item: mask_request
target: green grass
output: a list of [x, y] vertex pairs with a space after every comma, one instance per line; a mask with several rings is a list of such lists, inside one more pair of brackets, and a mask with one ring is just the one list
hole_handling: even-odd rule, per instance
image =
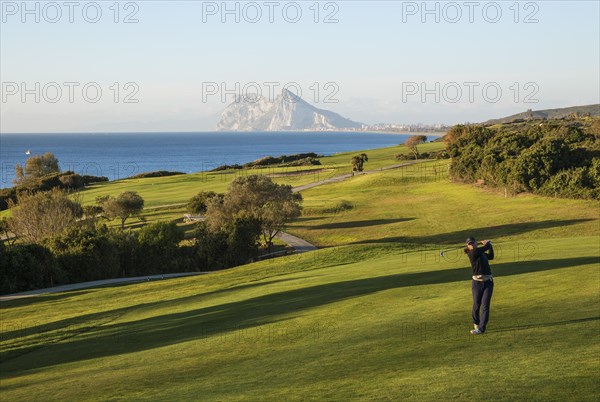
[[[191, 174], [156, 178], [132, 179], [126, 179], [105, 183], [98, 183], [81, 192], [82, 201], [83, 205], [94, 203], [97, 196], [111, 195], [115, 196], [124, 191], [137, 191], [144, 199], [147, 207], [187, 202], [193, 196], [201, 191], [225, 192], [233, 179], [241, 175], [258, 174], [273, 175], [276, 182], [297, 186], [345, 174], [350, 172], [350, 160], [352, 156], [363, 151], [356, 151], [337, 154], [332, 156], [320, 158], [322, 165], [314, 166], [279, 168], [274, 167], [249, 169], [239, 171], [215, 172], [203, 172]], [[403, 146], [391, 147], [365, 151], [369, 156], [369, 161], [364, 165], [367, 170], [376, 169], [402, 162], [395, 161], [394, 155], [398, 153], [407, 153], [407, 148]], [[444, 147], [442, 143], [429, 143], [421, 146], [419, 150], [426, 151], [440, 150]]]
[[[304, 216], [290, 226], [289, 231], [321, 247], [357, 243], [398, 243], [443, 245], [460, 243], [469, 236], [518, 241], [551, 237], [566, 237], [598, 233], [598, 201], [545, 198], [526, 194], [515, 197], [506, 198], [490, 190], [477, 189], [467, 184], [451, 183], [446, 176], [448, 161], [437, 161], [384, 172], [360, 176], [341, 182], [313, 188], [302, 192], [304, 200]], [[354, 209], [333, 213], [321, 213], [330, 209], [342, 200], [349, 201]]]
[[[4, 400], [302, 400], [594, 400], [600, 398], [600, 344], [599, 203], [526, 196], [510, 198], [468, 185], [449, 183], [438, 168], [433, 176], [425, 170], [389, 170], [303, 191], [307, 213], [289, 231], [327, 248], [310, 253], [279, 258], [191, 278], [82, 290], [2, 303], [2, 322], [0, 390]], [[440, 258], [439, 249], [449, 244], [459, 244], [470, 234], [493, 239], [498, 252], [493, 264], [495, 287], [488, 334], [478, 337], [470, 336], [470, 282], [467, 257], [456, 252]], [[338, 213], [322, 213], [343, 199], [351, 202], [355, 208]]]
[[[404, 254], [377, 246], [349, 246], [320, 251], [315, 255], [292, 256], [201, 277], [43, 296], [35, 300], [11, 302], [3, 306], [3, 339], [1, 392], [6, 400], [141, 399], [265, 400], [337, 399], [415, 399], [592, 400], [598, 396], [598, 312], [597, 253], [588, 246], [598, 240], [588, 236], [564, 249], [565, 239], [543, 240], [537, 244], [546, 252], [537, 256], [540, 260], [501, 258], [495, 262], [496, 286], [489, 334], [475, 339], [468, 334], [470, 301], [468, 275], [464, 262], [423, 261], [420, 253]], [[491, 377], [482, 389], [482, 374]]]
[[[116, 196], [125, 191], [136, 191], [144, 198], [146, 207], [153, 207], [174, 204], [187, 203], [191, 197], [202, 191], [226, 192], [228, 186], [234, 178], [242, 175], [259, 174], [272, 175], [276, 182], [297, 186], [323, 180], [350, 172], [350, 160], [353, 155], [365, 151], [369, 157], [369, 161], [364, 165], [367, 170], [376, 169], [402, 162], [396, 161], [394, 155], [398, 153], [408, 153], [408, 149], [404, 145], [371, 150], [347, 152], [320, 158], [322, 166], [311, 166], [280, 168], [262, 168], [216, 172], [201, 172], [183, 175], [152, 178], [132, 179], [125, 179], [93, 184], [77, 194], [83, 205], [94, 204], [96, 197], [109, 195]], [[419, 147], [419, 151], [428, 152], [443, 149], [443, 143], [428, 143]], [[0, 217], [10, 216], [10, 210], [0, 211]]]

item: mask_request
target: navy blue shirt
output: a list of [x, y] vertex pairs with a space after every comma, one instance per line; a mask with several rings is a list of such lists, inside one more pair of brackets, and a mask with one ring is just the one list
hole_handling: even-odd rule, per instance
[[[487, 243], [486, 245], [481, 247], [477, 247], [472, 250], [467, 250], [466, 252], [469, 258], [471, 264], [473, 276], [480, 275], [491, 275], [491, 269], [488, 260], [492, 260], [494, 257], [494, 252], [491, 243]], [[485, 252], [489, 251], [489, 253]]]

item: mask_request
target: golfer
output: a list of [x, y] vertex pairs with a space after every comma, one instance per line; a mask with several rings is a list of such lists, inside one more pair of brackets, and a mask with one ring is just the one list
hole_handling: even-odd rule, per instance
[[472, 269], [472, 292], [473, 298], [472, 317], [474, 328], [470, 333], [476, 335], [485, 333], [487, 324], [489, 320], [490, 308], [490, 304], [494, 287], [493, 279], [491, 269], [488, 260], [494, 259], [494, 252], [490, 240], [482, 240], [482, 247], [478, 247], [477, 242], [474, 237], [469, 237], [466, 241], [466, 247], [464, 250], [469, 258]]

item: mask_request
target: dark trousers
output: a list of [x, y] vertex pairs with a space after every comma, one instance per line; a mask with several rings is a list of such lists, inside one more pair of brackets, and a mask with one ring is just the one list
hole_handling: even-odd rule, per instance
[[[477, 325], [482, 332], [486, 332], [486, 327], [489, 320], [490, 304], [494, 286], [493, 281], [489, 280], [484, 282], [472, 280], [472, 290], [473, 300], [472, 315], [473, 323]], [[480, 308], [481, 310], [481, 320], [480, 317]]]

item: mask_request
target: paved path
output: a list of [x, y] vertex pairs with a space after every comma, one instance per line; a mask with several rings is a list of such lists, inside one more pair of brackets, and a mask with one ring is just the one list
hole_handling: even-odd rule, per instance
[[[52, 293], [63, 292], [101, 286], [118, 284], [142, 282], [153, 280], [159, 280], [198, 275], [208, 273], [206, 272], [199, 272], [195, 273], [180, 273], [123, 278], [117, 278], [85, 282], [75, 284], [63, 285], [50, 288], [39, 289], [30, 291], [0, 296], [0, 302], [31, 297], [38, 295]], [[317, 247], [302, 239], [284, 232], [280, 232], [276, 237], [285, 242], [295, 249], [296, 253], [302, 253], [317, 250]]]
[[296, 253], [301, 253], [318, 250], [318, 248], [312, 244], [300, 238], [284, 232], [281, 232], [277, 234], [276, 238], [283, 241], [291, 246], [295, 249]]
[[[325, 184], [339, 182], [348, 179], [354, 176], [350, 173], [338, 176], [327, 179], [294, 187], [292, 191], [297, 192], [301, 191]], [[356, 176], [366, 174], [370, 174], [380, 172], [386, 170], [395, 169], [408, 166], [427, 161], [426, 159], [422, 161], [407, 162], [383, 167], [379, 169], [369, 170], [361, 172], [355, 173]]]
[[192, 276], [203, 274], [206, 272], [198, 272], [196, 273], [177, 273], [124, 278], [118, 278], [85, 282], [75, 284], [63, 285], [50, 288], [40, 289], [24, 292], [2, 296], [0, 296], [0, 302], [5, 301], [31, 297], [36, 295], [69, 291], [114, 284], [142, 282], [153, 280], [169, 279], [174, 278]]
[[[176, 274], [170, 274], [125, 278], [119, 278], [87, 282], [42, 289], [8, 295], [4, 296], [0, 296], [0, 302], [5, 301], [30, 297], [37, 295], [51, 293], [62, 292], [100, 286], [125, 283], [132, 283], [152, 280], [165, 279], [197, 275], [204, 273], [178, 273]], [[284, 232], [280, 232], [276, 237], [280, 240], [285, 242], [295, 249], [297, 253], [301, 253], [318, 250], [316, 246], [300, 238]], [[325, 184], [343, 181], [353, 176], [352, 174], [347, 174], [299, 186], [293, 188], [294, 193], [304, 190]], [[357, 174], [369, 174], [391, 169], [399, 168], [415, 164], [420, 162], [416, 161], [392, 165], [374, 170], [363, 171]], [[146, 210], [186, 205], [185, 202], [180, 204], [171, 204], [145, 208]]]

